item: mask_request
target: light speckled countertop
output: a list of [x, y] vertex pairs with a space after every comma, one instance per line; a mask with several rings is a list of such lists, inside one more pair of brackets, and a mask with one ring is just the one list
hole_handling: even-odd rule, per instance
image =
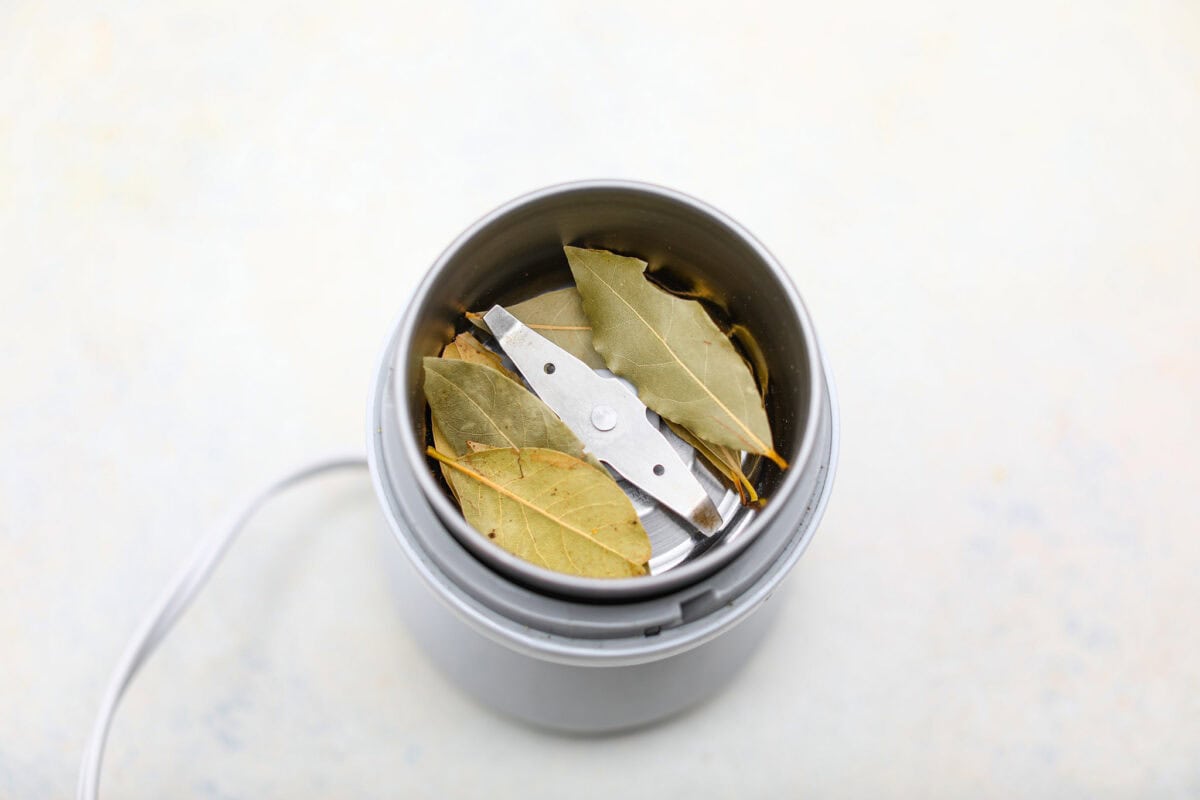
[[1188, 3], [806, 4], [674, 8], [640, 3], [535, 5], [181, 2], [168, 9], [117, 1], [103, 10], [10, 1], [0, 13], [0, 797], [68, 797], [101, 687], [130, 629], [203, 531], [253, 488], [312, 454], [362, 447], [368, 375], [391, 322], [426, 265], [473, 218], [520, 192], [565, 179], [608, 175], [660, 182], [703, 197], [748, 225], [790, 269], [817, 321], [839, 382], [843, 417], [842, 469], [826, 522], [790, 580], [780, 627], [729, 690], [680, 720], [632, 735], [591, 740], [540, 734], [484, 712], [439, 678], [399, 624], [382, 564], [380, 521], [364, 476], [338, 477], [286, 495], [263, 512], [131, 692], [112, 736], [104, 797], [730, 797], [1195, 796], [1200, 793], [1200, 522], [1196, 494], [1200, 463], [1200, 10]]

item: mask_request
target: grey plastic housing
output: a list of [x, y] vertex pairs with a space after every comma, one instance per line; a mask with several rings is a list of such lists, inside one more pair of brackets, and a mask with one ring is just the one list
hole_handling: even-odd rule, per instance
[[[533, 722], [576, 730], [607, 730], [648, 721], [645, 702], [624, 722], [576, 697], [594, 696], [594, 691], [563, 691], [552, 715], [542, 701], [512, 705], [521, 685], [542, 669], [540, 662], [579, 667], [646, 665], [727, 639], [735, 654], [707, 659], [699, 652], [684, 659], [698, 666], [669, 672], [674, 686], [667, 694], [691, 702], [716, 688], [695, 676], [716, 674], [713, 665], [746, 658], [750, 636], [722, 637], [768, 598], [811, 540], [830, 492], [837, 449], [837, 419], [827, 369], [808, 314], [789, 278], [768, 251], [734, 221], [691, 197], [660, 187], [624, 181], [588, 181], [552, 187], [521, 197], [477, 221], [439, 257], [404, 309], [384, 349], [371, 393], [369, 455], [374, 483], [390, 527], [413, 571], [398, 571], [410, 583], [416, 576], [451, 613], [426, 643], [443, 664], [471, 651], [480, 635], [517, 659], [496, 656], [487, 680], [457, 677], [474, 695]], [[768, 501], [763, 511], [743, 511], [709, 550], [661, 575], [611, 581], [561, 576], [519, 561], [485, 564], [461, 543], [464, 536], [479, 536], [466, 523], [424, 456], [426, 417], [421, 382], [421, 358], [439, 353], [465, 311], [518, 300], [569, 282], [561, 249], [564, 244], [606, 248], [643, 257], [654, 268], [686, 271], [687, 278], [723, 300], [730, 318], [749, 324], [757, 334], [772, 377], [767, 404], [778, 451], [790, 462], [789, 470], [762, 469], [757, 482]], [[652, 719], [683, 707], [681, 700], [653, 710]], [[554, 679], [569, 689], [573, 674], [569, 668]], [[563, 702], [583, 704], [570, 712]]]

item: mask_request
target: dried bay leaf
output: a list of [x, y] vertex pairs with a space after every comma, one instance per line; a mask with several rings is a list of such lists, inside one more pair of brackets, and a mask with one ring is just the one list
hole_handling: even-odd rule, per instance
[[629, 499], [607, 472], [556, 450], [540, 448], [511, 449], [496, 448], [477, 451], [455, 460], [429, 448], [428, 453], [445, 467], [461, 501], [464, 516], [475, 529], [514, 555], [549, 569], [587, 577], [612, 578], [645, 575], [652, 544]]
[[720, 473], [738, 494], [743, 504], [750, 505], [758, 502], [759, 497], [755, 488], [742, 469], [742, 456], [741, 452], [722, 445], [714, 445], [700, 439], [682, 426], [669, 420], [665, 422], [677, 436], [694, 449], [719, 473]]
[[663, 290], [674, 296], [698, 301], [711, 312], [715, 323], [723, 331], [739, 346], [750, 365], [759, 386], [761, 395], [765, 397], [768, 385], [768, 371], [764, 354], [750, 330], [740, 323], [732, 323], [728, 321], [729, 313], [722, 300], [713, 289], [705, 284], [685, 283], [677, 276], [662, 270], [648, 270], [644, 273], [647, 279]]
[[456, 454], [453, 446], [442, 432], [436, 418], [431, 415], [431, 435], [435, 448], [444, 453], [452, 456]]
[[[449, 456], [454, 456], [455, 454], [453, 447], [442, 432], [436, 417], [431, 414], [431, 434], [435, 449]], [[449, 475], [446, 468], [442, 466], [442, 471], [448, 485], [457, 501], [458, 497], [449, 479]]]
[[675, 297], [645, 280], [646, 262], [605, 251], [565, 247], [565, 252], [593, 330], [593, 345], [612, 372], [633, 382], [643, 403], [666, 419], [679, 423], [698, 437], [713, 444], [764, 455], [784, 469], [788, 463], [774, 450], [769, 423], [751, 369], [698, 302]]
[[[504, 308], [523, 323], [594, 369], [606, 367], [605, 362], [593, 348], [591, 324], [583, 310], [581, 298], [575, 286], [549, 292]], [[480, 329], [488, 331], [481, 312], [467, 312], [467, 318]]]
[[[685, 277], [667, 268], [648, 269], [644, 274], [647, 280], [674, 296], [698, 301], [716, 312], [719, 319], [728, 317], [729, 313], [724, 300], [711, 286], [690, 276]], [[726, 327], [718, 321], [718, 327]]]
[[[453, 447], [442, 432], [436, 416], [431, 409], [430, 416], [431, 435], [435, 449], [450, 456], [456, 455]], [[461, 355], [455, 341], [451, 341], [443, 348], [442, 358], [461, 360]], [[458, 497], [450, 480], [447, 468], [441, 467], [445, 481], [456, 501]]]
[[753, 334], [747, 327], [739, 323], [735, 323], [730, 328], [730, 336], [743, 350], [750, 364], [758, 384], [761, 395], [766, 396], [769, 383], [769, 370], [765, 355]]
[[[442, 358], [469, 361], [493, 368], [514, 380], [519, 380], [515, 374], [505, 368], [499, 356], [486, 348], [470, 333], [462, 333], [446, 345], [442, 353]], [[436, 415], [431, 411], [431, 435], [436, 449], [448, 455], [457, 455], [457, 452], [441, 430]], [[444, 467], [443, 474], [446, 478], [447, 485], [455, 492]]]
[[[466, 360], [492, 367], [515, 381], [519, 381], [516, 375], [505, 368], [499, 356], [485, 347], [469, 333], [463, 333], [447, 344], [442, 351], [442, 359]], [[449, 455], [456, 455], [455, 451], [441, 431], [436, 418], [431, 409], [431, 433], [436, 449]]]
[[516, 382], [521, 383], [520, 378], [513, 372], [507, 369], [499, 355], [486, 347], [470, 333], [465, 332], [457, 335], [455, 339], [447, 345], [442, 354], [443, 358], [468, 361], [493, 368]]
[[450, 451], [446, 455], [461, 456], [469, 452], [468, 441], [489, 447], [516, 448], [539, 447], [552, 449], [598, 464], [592, 456], [584, 454], [582, 443], [548, 406], [527, 389], [491, 367], [469, 361], [429, 357], [424, 359], [424, 390], [433, 418]]

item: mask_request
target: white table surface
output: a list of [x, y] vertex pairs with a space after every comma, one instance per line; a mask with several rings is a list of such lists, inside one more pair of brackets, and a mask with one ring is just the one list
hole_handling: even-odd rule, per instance
[[415, 797], [1180, 797], [1200, 795], [1200, 413], [1200, 10], [1192, 3], [883, 3], [702, 6], [649, 3], [493, 4], [242, 3], [192, 0], [165, 7], [7, 2], [0, 13], [0, 798], [69, 797], [98, 694], [129, 632], [202, 532], [255, 487], [314, 454], [363, 448], [367, 384], [379, 348], [410, 288], [443, 247], [475, 217], [521, 192], [570, 178], [608, 176], [661, 182], [708, 200], [748, 225], [788, 266], [818, 322], [841, 388], [842, 467], [826, 522], [790, 580], [780, 627], [729, 690], [681, 719], [636, 734], [595, 740], [542, 734], [487, 713], [442, 680], [400, 626], [381, 563], [380, 518], [363, 474], [333, 478], [291, 493], [264, 510], [132, 690], [112, 732], [105, 798]]

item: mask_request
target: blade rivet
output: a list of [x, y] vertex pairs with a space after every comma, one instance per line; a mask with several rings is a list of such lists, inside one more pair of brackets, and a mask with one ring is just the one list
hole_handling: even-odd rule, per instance
[[591, 417], [591, 422], [596, 429], [602, 431], [611, 431], [616, 425], [618, 420], [617, 413], [613, 408], [605, 405], [598, 405], [592, 408]]

